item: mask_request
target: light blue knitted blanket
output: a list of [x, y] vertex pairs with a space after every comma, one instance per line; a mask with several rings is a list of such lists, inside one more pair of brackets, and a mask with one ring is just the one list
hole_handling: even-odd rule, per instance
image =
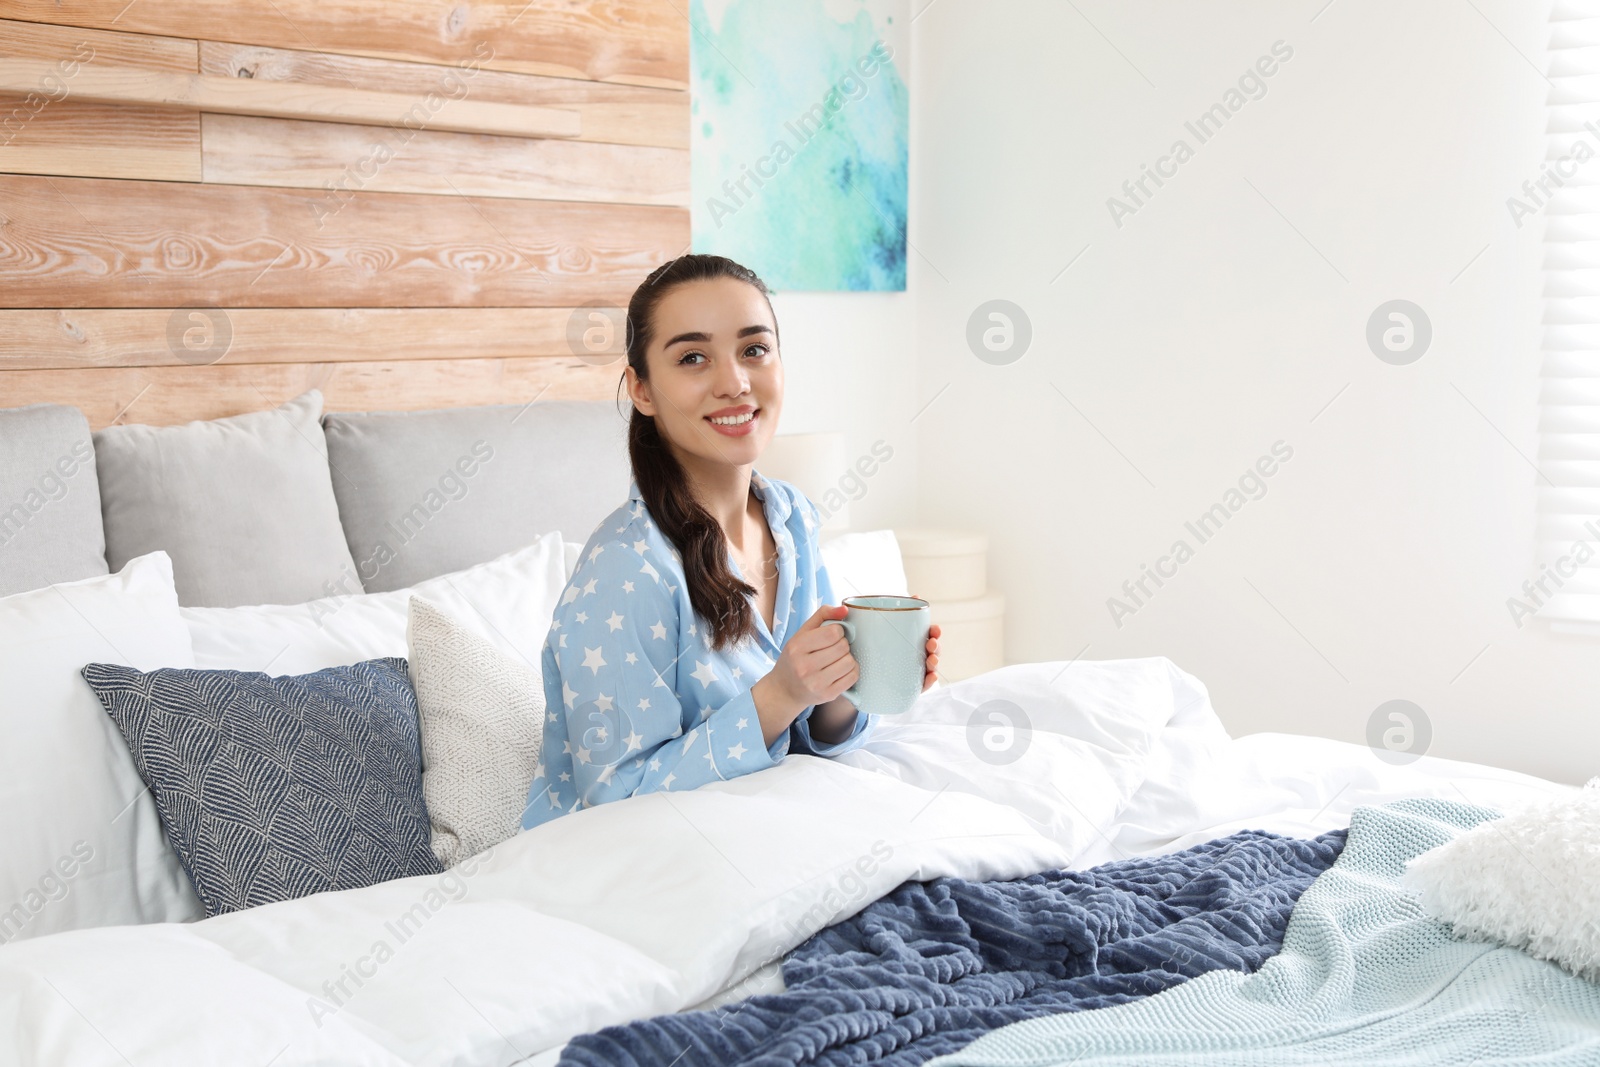
[[925, 1067], [1082, 1067], [1090, 1065], [1257, 1065], [1261, 1067], [1354, 1064], [1394, 1067], [1489, 1064], [1600, 1065], [1600, 987], [1514, 949], [1452, 939], [1446, 926], [1428, 917], [1400, 881], [1405, 862], [1499, 812], [1443, 800], [1410, 799], [1355, 810], [1347, 845], [1337, 862], [1302, 895], [1291, 915], [1281, 951], [1252, 975], [1221, 969], [1135, 1003], [1026, 1020], [992, 1031], [956, 1053], [931, 1060]]

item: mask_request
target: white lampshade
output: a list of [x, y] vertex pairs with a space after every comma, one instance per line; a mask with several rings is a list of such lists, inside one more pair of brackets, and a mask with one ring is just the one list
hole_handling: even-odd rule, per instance
[[829, 505], [841, 499], [839, 485], [849, 466], [845, 436], [842, 432], [776, 434], [753, 466], [764, 475], [793, 483], [823, 512], [823, 530], [847, 530], [850, 524], [848, 503], [838, 503], [837, 510], [830, 512]]

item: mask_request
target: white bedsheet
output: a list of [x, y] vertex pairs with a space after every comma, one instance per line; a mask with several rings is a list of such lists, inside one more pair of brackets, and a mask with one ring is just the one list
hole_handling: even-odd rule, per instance
[[[563, 1041], [602, 1026], [778, 988], [776, 960], [817, 929], [853, 914], [907, 878], [1014, 878], [1055, 867], [1177, 848], [1249, 825], [1304, 835], [1343, 824], [1353, 806], [1419, 790], [1494, 804], [1568, 788], [1493, 769], [1429, 759], [1392, 768], [1360, 746], [1277, 734], [1229, 740], [1199, 683], [1161, 658], [1092, 664], [1021, 664], [926, 693], [916, 713], [883, 732], [854, 762], [793, 756], [767, 771], [684, 793], [634, 797], [564, 817], [499, 846], [471, 869], [290, 901], [194, 923], [83, 930], [0, 947], [0, 1063], [53, 1064], [472, 1064], [552, 1064]], [[1008, 699], [1032, 722], [1031, 758], [1011, 764], [970, 757], [971, 717]]]
[[1389, 762], [1364, 745], [1311, 736], [1263, 732], [1231, 740], [1207, 699], [1178, 708], [1151, 754], [1142, 784], [1120, 811], [1114, 825], [1074, 857], [1073, 867], [1087, 867], [1118, 858], [1175, 851], [1250, 827], [1303, 838], [1348, 825], [1353, 809], [1410, 796], [1432, 796], [1509, 810], [1541, 798], [1574, 791], [1577, 787], [1491, 766], [1424, 755], [1404, 765]]

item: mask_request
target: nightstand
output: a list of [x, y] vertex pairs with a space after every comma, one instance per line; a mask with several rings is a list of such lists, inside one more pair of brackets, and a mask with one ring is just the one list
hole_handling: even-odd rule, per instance
[[985, 534], [951, 529], [919, 528], [897, 528], [893, 531], [899, 544], [909, 591], [931, 603], [931, 621], [941, 627], [939, 676], [948, 683], [1004, 666], [1003, 633], [1004, 596], [987, 590], [987, 538]]

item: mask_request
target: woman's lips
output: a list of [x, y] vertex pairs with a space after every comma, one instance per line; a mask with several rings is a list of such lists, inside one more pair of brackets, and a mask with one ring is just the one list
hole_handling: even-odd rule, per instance
[[736, 425], [725, 425], [712, 422], [709, 416], [706, 420], [714, 430], [726, 436], [744, 436], [753, 432], [762, 409], [757, 408], [746, 422]]

